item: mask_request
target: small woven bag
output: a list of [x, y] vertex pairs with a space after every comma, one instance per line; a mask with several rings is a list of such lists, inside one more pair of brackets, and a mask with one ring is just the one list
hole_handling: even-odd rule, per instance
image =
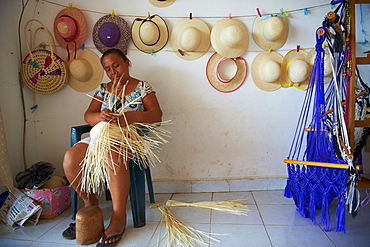
[[[68, 79], [68, 72], [66, 64], [58, 55], [53, 52], [55, 47], [53, 38], [50, 33], [43, 23], [35, 19], [31, 19], [25, 24], [24, 31], [24, 35], [29, 53], [24, 59], [22, 63], [21, 69], [21, 73], [22, 81], [32, 90], [38, 93], [43, 94], [51, 94], [59, 91], [66, 86]], [[49, 42], [50, 50], [43, 49], [39, 49], [31, 51], [30, 46], [27, 39], [27, 33], [26, 33], [28, 24], [34, 21], [38, 22], [42, 26], [35, 30], [34, 37], [39, 29], [45, 29]]]

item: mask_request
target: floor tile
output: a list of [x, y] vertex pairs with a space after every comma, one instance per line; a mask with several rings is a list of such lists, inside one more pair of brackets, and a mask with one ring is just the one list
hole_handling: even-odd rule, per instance
[[288, 198], [284, 197], [283, 192], [284, 191], [279, 190], [277, 191], [254, 191], [252, 192], [253, 196], [256, 201], [257, 204], [283, 204], [281, 205], [288, 204], [294, 204], [294, 200], [292, 198]]
[[[0, 246], [5, 247], [27, 247], [32, 245], [30, 244], [34, 243], [29, 241], [25, 241], [10, 239], [0, 239]], [[36, 246], [34, 245], [33, 245], [31, 246]]]
[[248, 205], [254, 205], [255, 203], [255, 201], [253, 197], [251, 192], [216, 192], [218, 193], [213, 193], [213, 197], [212, 200], [215, 201], [234, 200], [239, 200], [244, 203]]
[[296, 206], [294, 205], [258, 205], [258, 208], [261, 214], [264, 224], [271, 225], [311, 225], [313, 224], [311, 220], [309, 218], [305, 218], [301, 217], [301, 215], [297, 213]]
[[326, 232], [330, 239], [335, 243], [337, 247], [350, 247], [354, 246], [359, 247], [366, 247], [370, 246], [370, 225], [367, 227], [347, 227], [346, 229], [346, 233], [341, 232], [339, 233], [334, 231]]
[[220, 224], [224, 223], [229, 224], [237, 224], [246, 225], [244, 224], [253, 225], [261, 225], [263, 224], [261, 219], [260, 214], [256, 206], [257, 205], [249, 205], [249, 211], [247, 216], [243, 215], [236, 215], [215, 210], [212, 210], [212, 216], [211, 223], [214, 224]]

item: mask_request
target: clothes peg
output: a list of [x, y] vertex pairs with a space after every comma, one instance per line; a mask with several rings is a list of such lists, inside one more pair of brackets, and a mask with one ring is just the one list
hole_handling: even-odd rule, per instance
[[280, 14], [285, 16], [289, 16], [288, 12], [286, 10], [285, 12], [283, 8], [280, 9]]
[[190, 13], [189, 16], [190, 20], [192, 20], [192, 13]]
[[152, 55], [154, 55], [154, 50], [152, 49], [150, 49], [150, 55], [154, 56]]
[[68, 6], [71, 10], [73, 8], [72, 3], [68, 3]]
[[256, 8], [257, 13], [259, 17], [262, 17], [262, 15], [259, 9], [260, 8]]
[[178, 53], [179, 52], [181, 56], [184, 56], [184, 52], [180, 49], [178, 49]]
[[149, 19], [150, 21], [151, 17], [150, 12], [148, 12], [147, 19]]
[[308, 15], [308, 9], [306, 8], [304, 8], [304, 15]]
[[229, 18], [232, 19], [232, 16], [230, 12], [229, 14]]
[[85, 44], [82, 44], [81, 49], [84, 50], [85, 48]]
[[297, 45], [297, 52], [301, 51], [300, 50], [300, 45]]
[[115, 17], [115, 12], [116, 11], [112, 10], [112, 17]]

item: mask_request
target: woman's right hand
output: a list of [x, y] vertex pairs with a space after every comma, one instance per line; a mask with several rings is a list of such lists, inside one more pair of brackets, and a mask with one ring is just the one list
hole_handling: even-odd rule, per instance
[[117, 118], [117, 115], [116, 115], [108, 109], [103, 109], [100, 113], [100, 121], [109, 122], [113, 122], [111, 121]]

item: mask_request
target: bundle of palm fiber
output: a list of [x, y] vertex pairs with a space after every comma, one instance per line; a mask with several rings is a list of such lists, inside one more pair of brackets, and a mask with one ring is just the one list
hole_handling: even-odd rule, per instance
[[220, 241], [212, 237], [207, 233], [203, 231], [194, 228], [184, 223], [174, 216], [171, 210], [171, 208], [163, 204], [157, 204], [152, 204], [151, 207], [153, 208], [157, 208], [162, 215], [162, 223], [164, 218], [164, 220], [166, 227], [165, 235], [162, 239], [157, 242], [159, 242], [166, 238], [165, 246], [179, 246], [194, 247], [199, 245], [197, 244], [204, 245], [208, 245], [211, 239], [218, 242]]
[[214, 201], [206, 201], [189, 203], [185, 202], [181, 202], [173, 200], [168, 200], [165, 205], [170, 207], [175, 206], [196, 207], [215, 210], [230, 213], [237, 215], [248, 215], [247, 211], [250, 211], [248, 205], [243, 204], [241, 201], [236, 200]]

